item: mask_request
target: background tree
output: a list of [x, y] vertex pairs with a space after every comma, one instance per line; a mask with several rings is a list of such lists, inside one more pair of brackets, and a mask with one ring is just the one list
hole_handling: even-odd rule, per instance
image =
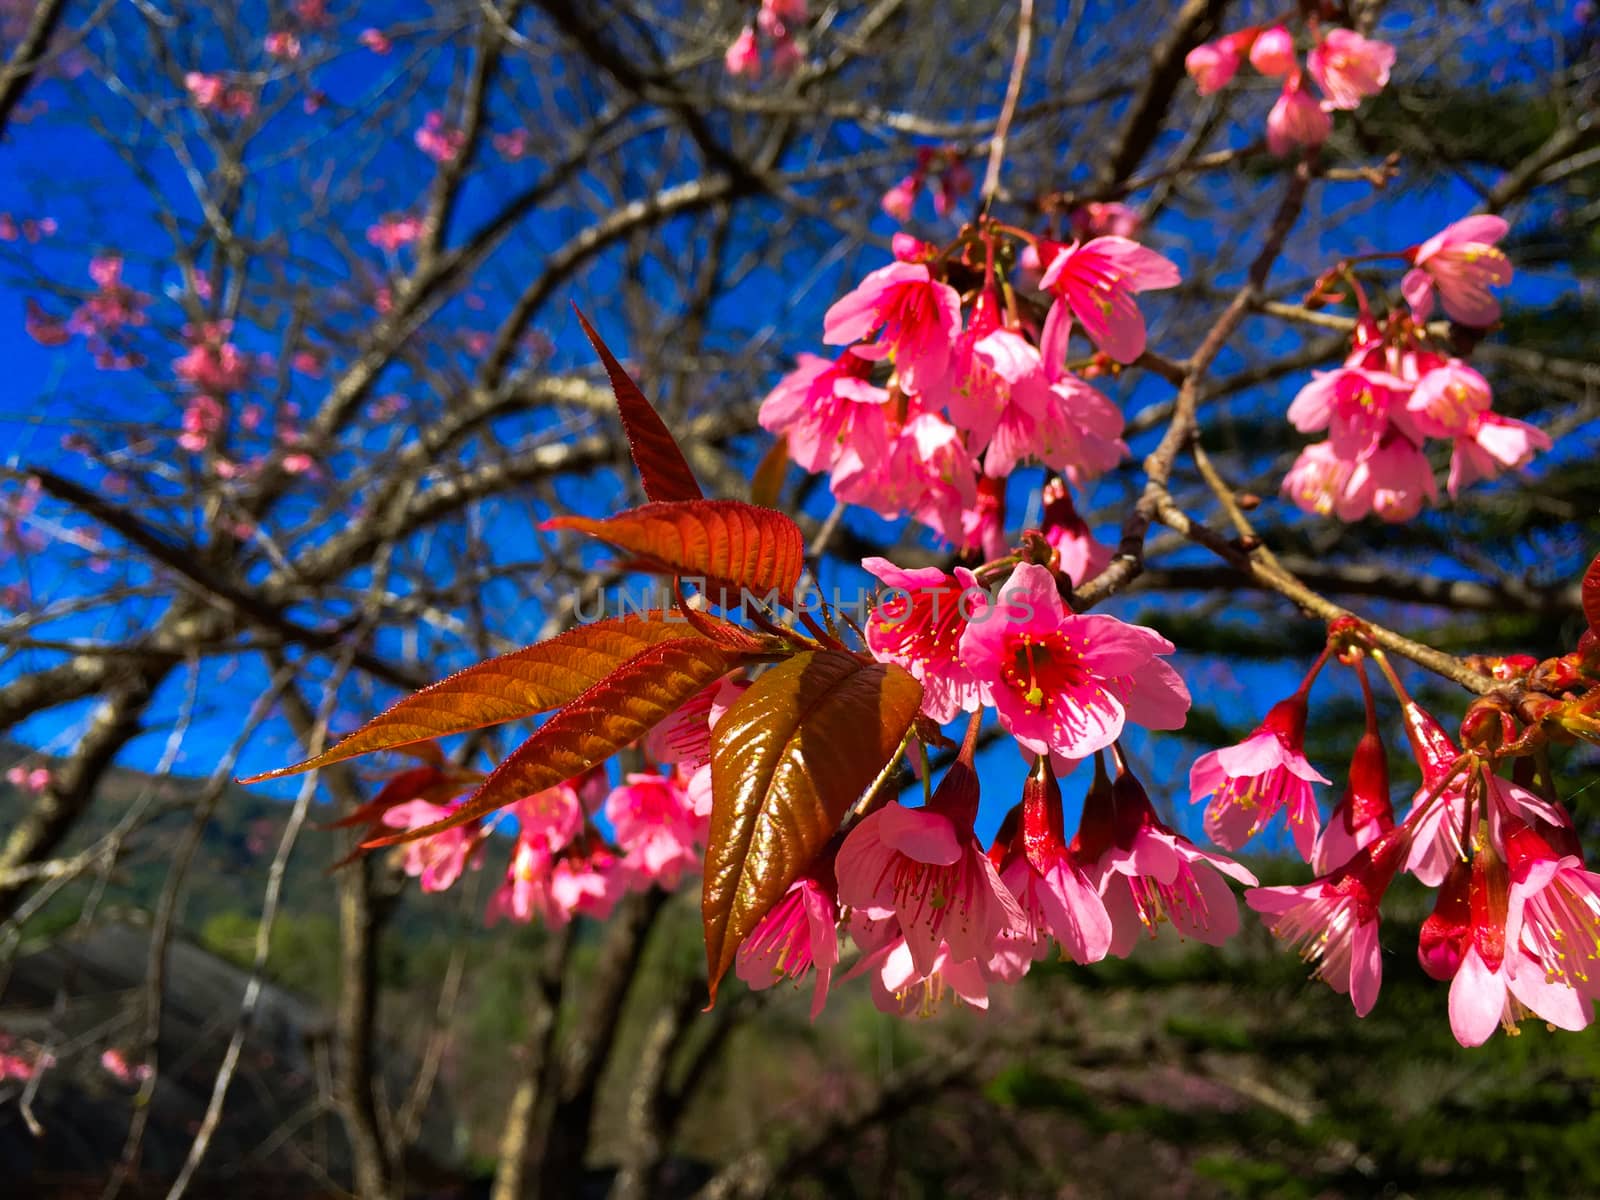
[[[1261, 130], [1278, 83], [1252, 76], [1200, 98], [1183, 67], [1195, 46], [1275, 13], [1198, 1], [1129, 19], [1121, 5], [835, 4], [774, 39], [749, 5], [40, 3], [0, 6], [0, 262], [10, 293], [5, 471], [0, 487], [0, 724], [19, 747], [0, 865], [5, 952], [37, 974], [41, 944], [147, 912], [126, 1003], [64, 1024], [48, 1016], [73, 977], [7, 1002], [20, 1115], [77, 1061], [116, 1047], [138, 1068], [106, 1116], [117, 1187], [191, 1185], [229, 1159], [215, 1139], [371, 1196], [400, 1195], [472, 1160], [502, 1194], [566, 1194], [584, 1167], [609, 1166], [613, 1195], [872, 1189], [892, 1177], [969, 1191], [991, 1170], [1017, 1195], [1074, 1163], [1031, 1132], [1069, 1126], [1084, 1149], [1133, 1160], [1162, 1143], [1199, 1187], [1286, 1190], [1313, 1145], [1319, 1186], [1561, 1187], [1528, 1148], [1582, 1144], [1559, 1101], [1593, 1075], [1586, 1051], [1491, 1049], [1497, 1082], [1471, 1085], [1449, 1042], [1420, 1046], [1407, 1017], [1441, 1003], [1402, 977], [1392, 1013], [1361, 1029], [1259, 938], [1227, 956], [1171, 951], [1106, 972], [1063, 968], [1022, 991], [1009, 1020], [889, 1031], [853, 1011], [808, 1036], [792, 999], [726, 996], [709, 1017], [686, 902], [655, 891], [630, 897], [603, 929], [479, 931], [485, 894], [507, 847], [449, 897], [416, 896], [395, 855], [363, 857], [324, 878], [357, 838], [305, 828], [358, 810], [380, 785], [345, 766], [283, 796], [284, 806], [249, 806], [227, 781], [302, 757], [396, 697], [456, 668], [561, 630], [625, 575], [538, 528], [557, 510], [605, 514], [641, 500], [604, 380], [566, 307], [578, 301], [659, 407], [708, 492], [743, 497], [767, 449], [759, 403], [797, 352], [818, 350], [825, 307], [886, 258], [889, 193], [926, 163], [951, 212], [915, 196], [907, 229], [943, 243], [977, 212], [1064, 231], [1087, 204], [1128, 203], [1184, 282], [1150, 301], [1152, 358], [1098, 382], [1126, 413], [1131, 457], [1077, 499], [1088, 524], [1115, 547], [1148, 490], [1148, 458], [1176, 428], [1164, 486], [1173, 509], [1233, 539], [1227, 496], [1255, 495], [1251, 533], [1310, 590], [1447, 653], [1566, 650], [1583, 627], [1575, 581], [1595, 546], [1594, 405], [1595, 18], [1536, 5], [1329, 5], [1399, 48], [1392, 81], [1307, 161], [1269, 154]], [[1472, 208], [1508, 216], [1518, 277], [1501, 328], [1470, 349], [1502, 412], [1537, 422], [1557, 443], [1531, 470], [1399, 525], [1310, 519], [1276, 494], [1301, 440], [1283, 415], [1310, 372], [1345, 353], [1350, 309], [1302, 302], [1338, 258], [1414, 244]], [[1219, 559], [1146, 514], [1140, 560], [1100, 585], [1109, 610], [1162, 628], [1206, 690], [1186, 729], [1196, 754], [1246, 732], [1324, 638], [1250, 563], [1244, 542]], [[222, 988], [214, 1054], [174, 1054], [172, 971], [184, 937], [331, 1004], [306, 1060], [324, 1074], [265, 1115], [239, 1100], [272, 989]], [[852, 585], [869, 553], [906, 565], [952, 561], [923, 530], [836, 507], [823, 481], [789, 468], [778, 492], [819, 557], [824, 584]], [[1340, 761], [1361, 718], [1351, 690], [1313, 726], [1312, 759]], [[436, 1078], [468, 1117], [470, 1160], [437, 1135]], [[915, 1148], [995, 1131], [971, 1175]], [[986, 795], [1011, 802], [1023, 770], [999, 747], [982, 760]], [[194, 1136], [156, 1145], [178, 1087], [201, 1098]], [[1383, 1120], [1392, 1062], [1416, 1074], [1405, 1124]], [[1134, 745], [1167, 789], [1187, 772], [1168, 741]], [[461, 765], [499, 759], [512, 744], [490, 730], [451, 750]], [[1013, 479], [1010, 529], [1035, 522], [1036, 469]], [[1443, 715], [1466, 698], [1417, 674], [1414, 691]], [[1591, 758], [1563, 763], [1581, 818]], [[1204, 346], [1229, 302], [1242, 304], [1225, 344]], [[1246, 289], [1247, 271], [1275, 237], [1270, 273]], [[1286, 190], [1297, 196], [1292, 227], [1272, 228]]]

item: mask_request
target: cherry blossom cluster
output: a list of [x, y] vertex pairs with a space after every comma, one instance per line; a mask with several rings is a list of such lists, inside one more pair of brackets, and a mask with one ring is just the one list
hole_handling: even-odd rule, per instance
[[[892, 519], [908, 515], [957, 548], [996, 557], [1004, 553], [1003, 483], [1018, 466], [1039, 462], [1077, 487], [1103, 474], [1126, 456], [1121, 410], [1084, 378], [1137, 360], [1146, 348], [1146, 324], [1133, 297], [1145, 290], [1175, 287], [1180, 275], [1172, 261], [1126, 237], [1102, 236], [1066, 244], [993, 225], [970, 230], [943, 250], [906, 235], [895, 236], [895, 262], [871, 272], [824, 316], [824, 343], [845, 348], [834, 361], [805, 353], [762, 403], [761, 426], [787, 439], [789, 458], [808, 472], [828, 472], [834, 496]], [[1099, 351], [1081, 374], [1068, 368], [1068, 350], [1075, 323]], [[1014, 283], [998, 264], [1021, 258], [1024, 276]], [[1033, 285], [1034, 296], [1018, 296], [1023, 284]]]
[[1486, 380], [1431, 334], [1425, 323], [1436, 299], [1456, 323], [1481, 328], [1498, 321], [1500, 307], [1488, 287], [1510, 283], [1513, 268], [1495, 244], [1508, 232], [1504, 220], [1488, 215], [1465, 218], [1398, 256], [1412, 265], [1401, 284], [1410, 311], [1391, 311], [1382, 322], [1372, 314], [1364, 288], [1346, 263], [1323, 277], [1315, 296], [1342, 277], [1356, 297], [1358, 313], [1349, 352], [1341, 368], [1316, 374], [1288, 407], [1289, 421], [1301, 432], [1328, 432], [1327, 440], [1305, 447], [1283, 481], [1283, 492], [1305, 511], [1353, 522], [1371, 514], [1391, 523], [1410, 520], [1439, 496], [1434, 471], [1424, 450], [1430, 438], [1449, 443], [1451, 451], [1447, 490], [1452, 499], [1467, 485], [1525, 466], [1537, 452], [1551, 449], [1550, 437], [1530, 424], [1492, 412], [1492, 392]]
[[[1294, 693], [1275, 706], [1244, 742], [1203, 755], [1190, 771], [1191, 801], [1205, 804], [1204, 830], [1221, 847], [1237, 850], [1284, 814], [1296, 848], [1319, 876], [1310, 884], [1250, 889], [1245, 898], [1277, 936], [1299, 947], [1317, 977], [1350, 999], [1359, 1016], [1373, 1009], [1381, 985], [1380, 906], [1389, 887], [1402, 871], [1438, 892], [1432, 914], [1422, 926], [1417, 952], [1427, 975], [1448, 984], [1451, 1029], [1464, 1046], [1480, 1045], [1501, 1025], [1510, 1033], [1530, 1013], [1564, 1030], [1584, 1028], [1600, 990], [1600, 876], [1586, 870], [1578, 837], [1567, 811], [1518, 759], [1515, 779], [1502, 778], [1495, 770], [1494, 743], [1471, 718], [1463, 727], [1471, 752], [1465, 755], [1439, 723], [1409, 696], [1382, 652], [1372, 646], [1357, 622], [1335, 622], [1327, 648]], [[1324, 822], [1314, 789], [1329, 782], [1306, 758], [1304, 745], [1310, 690], [1322, 667], [1335, 655], [1355, 670], [1365, 699], [1367, 724], [1352, 753], [1346, 788]], [[1391, 802], [1388, 762], [1367, 672], [1367, 659], [1377, 664], [1400, 700], [1405, 736], [1423, 777], [1406, 817], [1397, 821]], [[1592, 633], [1569, 666], [1592, 680], [1599, 657]], [[1534, 662], [1511, 657], [1483, 664], [1506, 681], [1525, 675]]]
[[123, 370], [143, 365], [143, 356], [125, 346], [125, 331], [145, 326], [151, 297], [132, 288], [123, 281], [123, 260], [120, 254], [107, 253], [92, 257], [87, 270], [96, 290], [88, 294], [66, 318], [54, 316], [30, 297], [25, 304], [25, 332], [42, 346], [52, 347], [66, 345], [74, 335], [84, 338], [97, 368], [104, 370]]
[[915, 168], [883, 194], [880, 205], [886, 214], [902, 224], [910, 221], [915, 202], [933, 178], [931, 192], [935, 213], [942, 218], [951, 213], [957, 200], [971, 191], [974, 183], [972, 172], [961, 157], [950, 149], [923, 147], [918, 152]]
[[770, 60], [769, 65], [773, 75], [787, 75], [798, 66], [802, 58], [802, 50], [796, 39], [796, 31], [808, 20], [807, 0], [762, 0], [755, 22], [744, 27], [727, 48], [724, 57], [724, 67], [728, 74], [736, 78], [759, 79], [763, 70], [762, 48], [764, 40]]
[[0, 242], [13, 242], [21, 240], [30, 245], [36, 244], [42, 240], [54, 236], [58, 231], [58, 225], [55, 219], [50, 217], [38, 218], [18, 218], [10, 212], [0, 211]]
[[[1266, 120], [1266, 141], [1271, 154], [1284, 155], [1297, 148], [1315, 149], [1332, 133], [1332, 111], [1355, 109], [1386, 86], [1397, 54], [1392, 46], [1345, 28], [1324, 28], [1313, 18], [1308, 24], [1306, 36], [1311, 47], [1302, 64], [1294, 33], [1282, 25], [1246, 28], [1195, 48], [1186, 57], [1186, 68], [1202, 96], [1219, 91], [1231, 81], [1246, 59], [1259, 74], [1283, 80], [1281, 92]], [[1306, 84], [1308, 73], [1322, 94], [1320, 101]]]
[[184, 75], [184, 85], [191, 98], [199, 108], [225, 116], [246, 117], [255, 112], [256, 100], [254, 92], [245, 87], [230, 82], [220, 74], [191, 71]]

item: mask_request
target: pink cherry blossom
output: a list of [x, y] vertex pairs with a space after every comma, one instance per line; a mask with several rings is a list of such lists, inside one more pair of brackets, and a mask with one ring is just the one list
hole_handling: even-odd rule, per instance
[[1396, 828], [1360, 851], [1349, 863], [1326, 877], [1305, 885], [1251, 888], [1246, 894], [1246, 904], [1262, 915], [1274, 935], [1298, 945], [1304, 958], [1315, 966], [1312, 974], [1341, 994], [1349, 995], [1358, 1016], [1366, 1016], [1374, 1006], [1381, 986], [1382, 960], [1378, 938], [1379, 904], [1407, 852], [1407, 831]]
[[393, 253], [403, 246], [416, 242], [424, 232], [424, 223], [420, 218], [413, 216], [390, 216], [382, 219], [369, 226], [366, 232], [367, 241], [378, 248]]
[[624, 851], [625, 868], [669, 891], [677, 888], [685, 873], [697, 871], [700, 865], [700, 846], [705, 841], [707, 822], [697, 811], [684, 786], [676, 777], [653, 774], [629, 774], [625, 783], [612, 791], [605, 801], [604, 812], [613, 829], [618, 844]]
[[1503, 821], [1503, 835], [1510, 878], [1506, 933], [1507, 945], [1520, 946], [1540, 963], [1547, 982], [1568, 986], [1590, 1001], [1600, 997], [1600, 876], [1586, 869], [1578, 853], [1562, 853], [1529, 825], [1512, 817]]
[[1267, 145], [1272, 154], [1283, 156], [1300, 146], [1309, 149], [1320, 146], [1330, 135], [1332, 128], [1331, 117], [1305, 86], [1302, 75], [1296, 71], [1288, 77], [1278, 99], [1270, 111], [1267, 120]]
[[442, 114], [437, 111], [431, 111], [425, 115], [423, 124], [414, 132], [414, 141], [419, 150], [435, 162], [441, 164], [452, 162], [459, 156], [465, 145], [465, 133], [461, 130], [446, 125]]
[[943, 725], [963, 711], [976, 712], [981, 704], [979, 682], [961, 660], [960, 642], [967, 625], [967, 617], [983, 594], [969, 570], [957, 567], [954, 577], [935, 567], [904, 570], [880, 557], [868, 557], [861, 565], [891, 589], [875, 607], [864, 628], [868, 648], [879, 661], [898, 664], [923, 684], [922, 712]]
[[987, 1010], [990, 981], [981, 962], [975, 959], [959, 960], [947, 944], [941, 944], [930, 969], [922, 970], [917, 967], [910, 945], [904, 936], [893, 936], [866, 955], [851, 973], [851, 978], [865, 969], [870, 971], [870, 985], [874, 1004], [880, 1011], [891, 1015], [929, 1017], [938, 1012], [947, 998], [979, 1010]]
[[1289, 407], [1287, 415], [1294, 427], [1303, 432], [1330, 430], [1330, 445], [1337, 458], [1353, 462], [1375, 447], [1390, 427], [1392, 412], [1402, 407], [1411, 388], [1404, 380], [1384, 372], [1345, 367], [1329, 372], [1314, 372], [1312, 381], [1303, 387]]
[[1461, 488], [1479, 480], [1492, 479], [1502, 471], [1518, 469], [1526, 465], [1536, 453], [1550, 450], [1553, 444], [1548, 434], [1525, 422], [1490, 412], [1480, 412], [1473, 417], [1465, 434], [1455, 439], [1447, 486], [1450, 495], [1455, 498]]
[[1274, 26], [1259, 33], [1252, 42], [1249, 54], [1249, 61], [1256, 70], [1264, 75], [1278, 77], [1290, 74], [1298, 66], [1293, 35], [1283, 26]]
[[1093, 342], [1118, 362], [1131, 363], [1144, 352], [1147, 326], [1132, 296], [1144, 291], [1176, 287], [1182, 280], [1176, 265], [1160, 254], [1124, 237], [1102, 237], [1062, 248], [1048, 262], [1039, 286], [1056, 294], [1059, 302], [1065, 302]]
[[1402, 290], [1416, 321], [1424, 321], [1431, 314], [1435, 290], [1448, 317], [1465, 325], [1487, 327], [1499, 320], [1499, 302], [1488, 290], [1491, 285], [1502, 286], [1510, 283], [1514, 272], [1505, 254], [1496, 245], [1510, 230], [1505, 219], [1487, 214], [1468, 217], [1453, 223], [1408, 253], [1414, 268], [1402, 280]]
[[872, 364], [847, 349], [835, 362], [810, 354], [799, 354], [796, 368], [780, 380], [763, 402], [758, 417], [764, 430], [787, 437], [789, 457], [803, 469], [814, 473], [831, 470], [847, 446], [864, 462], [885, 462], [889, 452], [889, 431], [885, 406], [890, 394], [869, 382]]
[[1461, 831], [1474, 825], [1467, 812], [1469, 802], [1462, 775], [1447, 783], [1460, 752], [1442, 726], [1429, 714], [1407, 696], [1402, 702], [1402, 716], [1409, 741], [1422, 773], [1422, 782], [1404, 822], [1412, 831], [1412, 846], [1404, 868], [1429, 887], [1440, 885], [1454, 864], [1465, 862], [1467, 856]]
[[369, 27], [363, 30], [358, 37], [358, 42], [373, 53], [380, 56], [389, 54], [393, 48], [392, 40], [382, 31], [376, 28]]
[[1457, 359], [1450, 359], [1442, 365], [1430, 368], [1420, 376], [1404, 405], [1419, 432], [1425, 436], [1439, 438], [1471, 436], [1478, 416], [1488, 410], [1492, 401], [1491, 389], [1483, 376]]
[[905, 937], [915, 969], [924, 976], [933, 972], [944, 947], [957, 962], [973, 959], [988, 961], [1002, 935], [1026, 928], [1026, 918], [973, 833], [972, 823], [978, 808], [978, 777], [971, 764], [978, 722], [973, 720], [960, 756], [948, 769], [926, 807], [913, 810], [893, 801], [862, 819], [845, 838], [836, 862], [839, 902], [860, 910], [871, 920], [894, 915]]
[[1075, 509], [1066, 483], [1058, 477], [1051, 476], [1041, 491], [1042, 510], [1041, 531], [1058, 556], [1059, 568], [1076, 587], [1095, 577], [1108, 566], [1113, 556], [1111, 548], [1095, 540], [1087, 524]]
[[299, 37], [290, 31], [279, 31], [268, 34], [264, 40], [264, 50], [268, 55], [290, 61], [300, 58], [302, 47]]
[[[1072, 209], [1069, 218], [1070, 226], [1075, 237], [1080, 239], [1107, 236], [1130, 238], [1135, 237], [1144, 222], [1136, 210], [1123, 203], [1114, 201], [1108, 202], [1092, 201]], [[1037, 250], [1030, 245], [1024, 249], [1024, 257], [1031, 253], [1037, 265]], [[1042, 269], [1036, 267], [1037, 273], [1042, 274]]]
[[960, 299], [954, 288], [932, 278], [927, 266], [917, 263], [895, 262], [869, 273], [854, 290], [833, 304], [824, 316], [824, 343], [831, 345], [846, 345], [859, 342], [875, 330], [882, 330], [876, 343], [854, 345], [856, 355], [874, 361], [892, 356], [903, 389], [918, 394], [939, 380], [949, 368], [955, 338], [960, 328]]
[[125, 1051], [117, 1047], [111, 1047], [103, 1051], [99, 1059], [101, 1068], [124, 1085], [133, 1086], [144, 1083], [153, 1075], [153, 1069], [149, 1063], [130, 1064]]
[[1334, 509], [1340, 519], [1347, 522], [1358, 520], [1370, 513], [1389, 523], [1407, 522], [1419, 513], [1425, 501], [1437, 501], [1438, 491], [1432, 468], [1419, 448], [1409, 439], [1392, 427], [1379, 444], [1356, 462]]
[[1281, 490], [1303, 511], [1326, 517], [1334, 514], [1354, 469], [1354, 462], [1339, 457], [1327, 441], [1305, 446], [1285, 476]]
[[747, 25], [729, 45], [724, 55], [724, 68], [729, 75], [738, 78], [757, 79], [761, 70], [760, 49], [755, 28]]
[[1143, 936], [1156, 937], [1161, 923], [1170, 923], [1179, 934], [1212, 945], [1222, 945], [1240, 928], [1237, 903], [1224, 875], [1250, 886], [1258, 883], [1253, 873], [1227, 857], [1202, 851], [1161, 822], [1141, 784], [1121, 762], [1116, 779], [1108, 783], [1099, 756], [1095, 758], [1095, 779], [1085, 799], [1083, 817], [1069, 850], [1099, 890], [1113, 927], [1109, 954], [1125, 957]]
[[1369, 708], [1369, 728], [1358, 740], [1352, 759], [1346, 790], [1317, 838], [1310, 862], [1318, 875], [1325, 875], [1345, 865], [1360, 851], [1394, 827], [1394, 817], [1389, 794], [1389, 778], [1384, 746]]
[[1480, 847], [1472, 862], [1469, 893], [1470, 925], [1465, 950], [1450, 988], [1449, 1011], [1452, 1031], [1462, 1046], [1481, 1046], [1499, 1025], [1511, 1031], [1529, 1012], [1560, 1028], [1575, 1031], [1586, 1027], [1591, 1017], [1589, 1001], [1563, 979], [1549, 980], [1544, 966], [1521, 942], [1508, 939], [1510, 880], [1506, 864], [1490, 847]]
[[1042, 566], [1018, 564], [994, 603], [980, 605], [960, 638], [960, 654], [979, 681], [984, 701], [997, 709], [1002, 724], [1028, 751], [1080, 759], [1116, 740], [1127, 721], [1158, 729], [1180, 728], [1190, 705], [1189, 692], [1177, 673], [1157, 656], [1172, 653], [1173, 645], [1153, 630], [1100, 614], [1076, 615], [1063, 605], [1054, 574]]
[[1113, 928], [1105, 903], [1084, 868], [1070, 850], [1065, 836], [1061, 792], [1048, 757], [1037, 758], [1025, 785], [1017, 840], [1001, 867], [1001, 879], [1016, 898], [1028, 920], [1026, 928], [1010, 935], [1033, 962], [1045, 957], [1052, 937], [1064, 955], [1081, 964], [1101, 961], [1111, 946]]
[[491, 899], [486, 919], [491, 925], [501, 916], [525, 923], [539, 917], [548, 924], [557, 925], [565, 922], [570, 908], [558, 904], [552, 894], [556, 854], [570, 843], [582, 826], [584, 813], [577, 791], [567, 783], [519, 800], [512, 810], [520, 826], [506, 879]]
[[1225, 37], [1215, 41], [1201, 44], [1188, 52], [1185, 59], [1185, 69], [1196, 85], [1197, 90], [1202, 97], [1217, 92], [1231, 81], [1241, 65], [1241, 54], [1235, 38]]
[[1259, 727], [1241, 743], [1204, 754], [1192, 766], [1190, 774], [1191, 803], [1211, 797], [1204, 819], [1206, 835], [1225, 849], [1238, 850], [1281, 811], [1286, 811], [1296, 846], [1303, 858], [1311, 858], [1321, 819], [1311, 785], [1330, 782], [1305, 759], [1303, 742], [1308, 705], [1304, 689], [1275, 704]]
[[948, 541], [957, 544], [965, 540], [965, 516], [977, 504], [977, 466], [956, 428], [937, 413], [924, 412], [908, 421], [892, 439], [887, 456], [876, 462], [869, 461], [870, 447], [847, 444], [835, 462], [830, 479], [835, 496], [842, 501], [870, 508], [888, 520], [909, 513]]
[[796, 880], [739, 947], [735, 973], [753, 990], [763, 990], [788, 977], [797, 980], [814, 969], [816, 977], [810, 1014], [814, 1021], [825, 1006], [832, 974], [839, 961], [837, 903], [830, 884], [808, 875]]
[[[458, 880], [469, 863], [476, 869], [482, 859], [482, 842], [476, 823], [468, 823], [404, 844], [403, 869], [408, 876], [419, 878], [423, 892], [445, 891]], [[389, 828], [409, 831], [443, 820], [456, 810], [450, 806], [441, 806], [419, 799], [388, 807], [381, 815], [381, 823]]]
[[921, 176], [913, 174], [904, 177], [885, 192], [881, 198], [880, 205], [884, 213], [900, 223], [904, 223], [910, 220], [915, 202], [923, 183]]
[[1396, 57], [1396, 50], [1386, 43], [1366, 38], [1351, 30], [1335, 27], [1328, 30], [1308, 56], [1307, 68], [1334, 109], [1355, 110], [1364, 99], [1379, 93], [1387, 83]]

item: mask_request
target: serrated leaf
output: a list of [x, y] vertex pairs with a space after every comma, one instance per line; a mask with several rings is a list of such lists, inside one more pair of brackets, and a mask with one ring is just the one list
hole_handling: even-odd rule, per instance
[[561, 708], [490, 774], [481, 787], [447, 818], [430, 825], [365, 842], [368, 849], [416, 840], [469, 822], [520, 799], [579, 776], [643, 736], [694, 695], [744, 664], [758, 660], [760, 653], [694, 636], [666, 642], [647, 648]]
[[[248, 784], [307, 771], [380, 750], [400, 749], [440, 737], [534, 716], [568, 702], [648, 647], [671, 640], [700, 637], [677, 610], [651, 610], [579, 626], [544, 642], [476, 664], [407, 696], [321, 754], [294, 765], [243, 779]], [[709, 618], [734, 643], [749, 646], [754, 642], [742, 629], [718, 618]]]
[[1600, 632], [1600, 555], [1597, 555], [1587, 569], [1582, 579], [1581, 590], [1582, 608], [1590, 629]]
[[617, 404], [632, 458], [647, 496], [651, 501], [684, 501], [701, 499], [703, 494], [680, 448], [658, 413], [594, 329], [575, 303], [573, 309], [583, 330], [605, 366]]
[[651, 503], [603, 519], [569, 515], [546, 520], [543, 529], [569, 529], [594, 536], [631, 555], [637, 565], [660, 573], [702, 579], [708, 596], [715, 602], [721, 593], [739, 594], [743, 588], [760, 597], [776, 590], [780, 602], [790, 602], [803, 567], [804, 545], [802, 533], [791, 519], [779, 512], [735, 500], [700, 500], [687, 502]]
[[702, 898], [710, 989], [713, 1000], [718, 982], [733, 962], [741, 942], [821, 850], [845, 816], [894, 755], [921, 704], [922, 686], [899, 666], [862, 661], [847, 652], [827, 650], [797, 654], [763, 674], [724, 715], [712, 732], [713, 807]]

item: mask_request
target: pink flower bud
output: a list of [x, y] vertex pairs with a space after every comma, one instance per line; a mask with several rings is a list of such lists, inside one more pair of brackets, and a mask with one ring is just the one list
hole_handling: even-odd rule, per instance
[[1263, 75], [1275, 77], [1286, 76], [1294, 70], [1297, 62], [1293, 37], [1288, 30], [1281, 26], [1275, 26], [1260, 33], [1252, 44], [1249, 57], [1252, 66]]

